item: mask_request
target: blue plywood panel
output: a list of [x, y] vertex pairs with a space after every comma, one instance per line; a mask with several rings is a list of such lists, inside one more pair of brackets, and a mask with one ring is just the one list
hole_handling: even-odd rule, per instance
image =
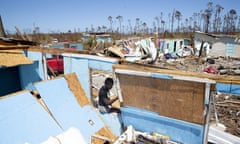
[[1, 135], [0, 142], [2, 144], [23, 144], [27, 143], [32, 144], [38, 144], [46, 139], [50, 136], [58, 135], [62, 132], [61, 130], [54, 121], [49, 115], [41, 106], [33, 96], [28, 92], [22, 92], [6, 98], [0, 100], [0, 131]]
[[101, 70], [109, 72], [112, 72], [112, 65], [117, 64], [119, 63], [116, 61], [109, 61], [105, 60], [104, 62], [104, 60], [94, 59], [90, 59], [89, 61], [89, 65], [92, 69]]
[[19, 76], [21, 84], [22, 89], [26, 89], [30, 90], [34, 89], [32, 87], [32, 83], [42, 80], [43, 75], [40, 75], [39, 72], [40, 67], [39, 65], [39, 61], [34, 61], [34, 63], [30, 65], [20, 65], [19, 68]]
[[89, 79], [90, 79], [89, 61], [86, 59], [80, 59], [76, 57], [64, 57], [64, 73], [66, 74], [75, 72], [80, 82], [81, 83], [85, 85], [82, 85], [82, 86], [85, 92], [88, 97], [89, 99], [90, 97], [90, 89], [89, 85], [90, 85]]
[[240, 95], [240, 85], [235, 84], [231, 84], [217, 83], [216, 86], [217, 91], [219, 92], [233, 94]]
[[179, 142], [186, 144], [199, 144], [203, 143], [203, 126], [190, 123], [174, 119], [161, 116], [156, 113], [131, 107], [123, 107], [122, 109], [121, 107], [122, 117], [125, 126], [127, 126], [132, 125], [136, 130], [149, 133], [156, 132], [160, 133], [161, 134], [168, 135], [171, 139], [171, 140]]
[[76, 100], [75, 97], [68, 87], [67, 81], [63, 78], [57, 78], [59, 79], [50, 80], [35, 84], [36, 89], [38, 90], [41, 96], [44, 100], [46, 104], [55, 117], [63, 128], [65, 130], [66, 130], [71, 127], [74, 127], [80, 130], [85, 140], [85, 141], [89, 141], [90, 139], [91, 134], [95, 133], [101, 128], [104, 126], [102, 121], [101, 120], [97, 115], [97, 114], [92, 107], [88, 106], [81, 107]]
[[122, 124], [121, 126], [122, 120], [121, 115], [120, 115], [113, 113], [99, 113], [99, 114], [106, 125], [108, 125], [108, 126], [112, 133], [113, 132], [116, 136], [120, 136], [124, 131], [123, 130]]

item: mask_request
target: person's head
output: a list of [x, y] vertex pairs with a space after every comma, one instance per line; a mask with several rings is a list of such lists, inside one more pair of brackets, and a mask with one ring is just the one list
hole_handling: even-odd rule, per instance
[[108, 77], [108, 78], [105, 79], [105, 83], [104, 83], [106, 88], [109, 89], [111, 89], [113, 85], [113, 79]]

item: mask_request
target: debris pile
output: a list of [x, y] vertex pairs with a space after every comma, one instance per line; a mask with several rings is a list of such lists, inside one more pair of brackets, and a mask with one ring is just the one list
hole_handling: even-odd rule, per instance
[[[240, 137], [240, 98], [239, 96], [223, 94], [218, 94], [214, 96], [216, 97], [215, 98], [217, 113], [218, 119], [220, 124], [222, 124], [226, 127], [225, 131], [234, 135]], [[214, 115], [214, 111], [211, 111], [211, 121], [215, 123], [216, 119]]]
[[152, 63], [156, 61], [157, 57], [157, 50], [154, 43], [153, 38], [145, 38], [147, 39], [135, 40], [123, 40], [119, 42], [115, 45], [111, 47], [105, 49], [105, 55], [106, 53], [109, 57], [110, 56], [118, 57], [126, 61], [132, 62], [139, 61], [144, 61], [147, 63]]
[[203, 57], [205, 58], [201, 58], [194, 56], [189, 56], [189, 57], [174, 59], [168, 59], [162, 58], [160, 57], [158, 61], [154, 64], [154, 66], [158, 66], [163, 68], [167, 68], [169, 69], [186, 71], [195, 72], [202, 72], [214, 74], [223, 75], [240, 75], [240, 59], [234, 58], [226, 58], [222, 57], [210, 58]]

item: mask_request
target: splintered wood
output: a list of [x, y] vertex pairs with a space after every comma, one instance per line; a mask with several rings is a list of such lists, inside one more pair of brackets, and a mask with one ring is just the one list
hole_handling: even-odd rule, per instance
[[75, 73], [71, 73], [71, 74], [64, 75], [64, 76], [68, 83], [68, 85], [70, 89], [73, 93], [75, 96], [77, 100], [81, 107], [82, 106], [89, 105], [90, 103], [90, 102], [87, 97], [84, 91], [84, 90], [81, 85], [80, 82], [77, 77]]
[[[111, 132], [109, 128], [105, 126], [106, 127], [101, 128], [96, 134], [97, 135], [96, 137], [92, 137], [92, 143], [95, 144], [104, 144], [107, 140], [101, 137], [107, 137], [105, 138], [112, 140], [113, 141], [118, 138]], [[112, 143], [111, 141], [109, 142]], [[100, 137], [97, 137], [98, 136]]]

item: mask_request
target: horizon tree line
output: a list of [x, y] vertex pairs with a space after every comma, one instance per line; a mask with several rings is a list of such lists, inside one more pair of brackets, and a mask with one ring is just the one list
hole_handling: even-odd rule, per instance
[[161, 12], [159, 16], [154, 17], [151, 25], [143, 21], [139, 17], [135, 18], [135, 24], [133, 25], [131, 20], [127, 19], [126, 25], [123, 25], [124, 17], [119, 15], [114, 18], [113, 16], [108, 16], [107, 19], [109, 22], [109, 27], [103, 25], [96, 28], [91, 27], [90, 31], [87, 27], [85, 32], [94, 32], [125, 33], [129, 34], [136, 33], [134, 34], [141, 33], [157, 33], [172, 32], [170, 33], [178, 32], [182, 33], [184, 32], [188, 32], [201, 31], [206, 33], [211, 32], [240, 32], [240, 17], [235, 9], [230, 9], [226, 14], [222, 14], [224, 7], [218, 4], [214, 6], [212, 2], [208, 2], [207, 7], [199, 12], [194, 12], [192, 16], [184, 19], [181, 11], [174, 9], [172, 13], [168, 13], [168, 19], [163, 19], [163, 12]]
[[[185, 18], [180, 10], [174, 9], [165, 16], [167, 16], [164, 20], [164, 13], [160, 11], [160, 15], [153, 17], [152, 22], [149, 23], [142, 21], [140, 17], [136, 17], [134, 20], [128, 19], [124, 20], [124, 16], [120, 15], [114, 17], [110, 15], [106, 18], [109, 22], [108, 26], [104, 25], [100, 25], [96, 27], [92, 25], [85, 28], [84, 32], [106, 32], [110, 33], [131, 34], [136, 34], [140, 33], [144, 34], [159, 33], [166, 33], [164, 32], [173, 33], [184, 33], [197, 31], [201, 31], [206, 33], [210, 32], [217, 33], [221, 32], [226, 33], [231, 33], [240, 32], [240, 16], [235, 9], [231, 9], [226, 12], [226, 14], [223, 14], [224, 7], [218, 4], [213, 6], [213, 2], [208, 2], [205, 9], [193, 13], [191, 17]], [[28, 29], [23, 31], [25, 33], [34, 33], [32, 34], [40, 33], [40, 27], [34, 25], [34, 29], [32, 30]], [[80, 32], [80, 28], [79, 30], [73, 29], [75, 30], [68, 30], [67, 34], [68, 33], [76, 32]], [[62, 33], [58, 30], [57, 32], [52, 31], [51, 33]], [[6, 33], [10, 34], [10, 32], [6, 29]], [[122, 23], [125, 21], [127, 23]]]

